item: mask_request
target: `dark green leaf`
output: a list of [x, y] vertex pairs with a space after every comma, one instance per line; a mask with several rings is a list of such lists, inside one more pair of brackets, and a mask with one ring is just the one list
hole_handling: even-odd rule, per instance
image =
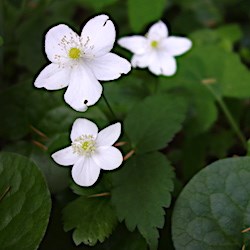
[[37, 249], [44, 235], [49, 219], [51, 204], [50, 195], [43, 176], [34, 163], [22, 156], [10, 153], [1, 153], [0, 158], [0, 218], [0, 239], [1, 249], [6, 250], [16, 250], [21, 249], [26, 250]]
[[111, 193], [111, 198], [117, 212], [118, 217], [120, 221], [125, 220], [125, 224], [131, 232], [137, 227], [152, 249], [157, 249], [157, 242], [159, 235], [157, 228], [162, 228], [164, 224], [164, 215], [165, 213], [163, 208], [169, 206], [171, 201], [171, 196], [170, 192], [173, 191], [173, 171], [169, 163], [161, 153], [155, 152], [154, 153], [146, 154], [133, 157], [125, 163], [122, 169], [114, 173], [113, 180], [114, 187]]
[[59, 166], [52, 160], [51, 155], [47, 152], [38, 147], [31, 143], [23, 141], [18, 141], [18, 142], [11, 144], [10, 144], [5, 147], [4, 146], [4, 151], [16, 153], [26, 156], [36, 163], [36, 165], [40, 168], [43, 173], [45, 177], [50, 190], [53, 194], [60, 192], [68, 186], [69, 178], [69, 172], [70, 168], [66, 167]]
[[66, 206], [63, 211], [64, 230], [67, 231], [74, 229], [73, 235], [73, 239], [76, 245], [83, 243], [91, 246], [95, 245], [98, 241], [102, 242], [111, 234], [117, 223], [117, 219], [115, 215], [114, 211], [110, 203], [110, 200], [106, 197], [94, 197], [90, 198], [84, 197], [80, 197]]
[[96, 1], [90, 0], [77, 0], [78, 3], [83, 5], [83, 6], [85, 5], [89, 7], [94, 9], [94, 10], [98, 12], [99, 11], [100, 11], [105, 7], [106, 7], [117, 2], [117, 0], [94, 0]]
[[250, 188], [250, 157], [241, 157], [222, 160], [216, 162], [208, 166], [197, 174], [188, 184], [181, 193], [175, 205], [173, 217], [173, 225], [172, 229], [173, 233], [173, 238], [176, 250], [201, 250], [199, 249], [208, 250], [212, 249], [225, 250], [243, 249], [244, 244], [249, 244], [250, 237], [249, 232], [243, 233], [242, 230], [250, 227], [250, 208], [249, 204]]
[[181, 125], [185, 119], [186, 109], [186, 104], [183, 98], [178, 97], [173, 95], [159, 95], [146, 98], [145, 100], [136, 105], [132, 111], [130, 111], [124, 122], [124, 128], [130, 139], [134, 148], [136, 148], [138, 153], [144, 153], [160, 149], [166, 146], [169, 141], [171, 141], [175, 134], [181, 129]]
[[0, 45], [1, 47], [4, 43], [4, 41], [2, 37], [0, 35]]
[[234, 53], [225, 51], [221, 49], [217, 46], [197, 46], [193, 51], [188, 54], [182, 62], [179, 72], [175, 79], [177, 81], [183, 85], [184, 87], [187, 82], [191, 82], [198, 85], [205, 84], [203, 85], [210, 84], [218, 94], [228, 97], [242, 98], [246, 98], [250, 96], [250, 73], [246, 67], [242, 64], [238, 55]]
[[159, 0], [152, 2], [154, 1], [148, 0], [135, 0], [137, 1], [132, 0], [128, 0], [128, 8], [129, 20], [133, 31], [135, 32], [139, 32], [144, 31], [147, 25], [148, 25], [152, 22], [157, 22], [162, 17], [164, 10], [166, 7], [166, 0]]

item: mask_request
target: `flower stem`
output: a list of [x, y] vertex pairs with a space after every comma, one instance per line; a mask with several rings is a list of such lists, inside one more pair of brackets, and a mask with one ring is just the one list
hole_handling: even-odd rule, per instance
[[238, 137], [242, 144], [245, 150], [246, 148], [247, 150], [247, 143], [243, 135], [229, 110], [223, 100], [220, 95], [216, 93], [212, 87], [208, 84], [204, 83], [204, 84], [210, 92], [215, 98], [225, 115], [228, 121], [235, 133]]
[[106, 104], [110, 112], [114, 118], [114, 119], [118, 120], [117, 117], [112, 108], [104, 94], [103, 93], [103, 97]]

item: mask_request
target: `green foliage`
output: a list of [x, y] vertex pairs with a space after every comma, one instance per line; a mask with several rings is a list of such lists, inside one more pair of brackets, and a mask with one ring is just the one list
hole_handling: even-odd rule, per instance
[[117, 2], [119, 0], [94, 0], [96, 1], [88, 0], [77, 0], [78, 3], [83, 5], [83, 6], [85, 5], [89, 7], [94, 9], [97, 12], [103, 10], [103, 8], [108, 6]]
[[0, 45], [1, 47], [4, 43], [4, 41], [2, 37], [0, 35]]
[[174, 176], [172, 168], [169, 163], [163, 155], [157, 152], [136, 156], [127, 161], [121, 170], [116, 172], [113, 176], [113, 183], [114, 187], [111, 192], [111, 196], [112, 202], [116, 209], [117, 214], [120, 221], [124, 220], [127, 227], [130, 231], [134, 231], [136, 227], [146, 240], [151, 249], [157, 249], [157, 240], [159, 236], [157, 228], [162, 228], [164, 224], [164, 207], [169, 207], [171, 199], [170, 191], [171, 193], [173, 190], [173, 178]]
[[194, 177], [183, 190], [176, 203], [172, 220], [173, 224], [172, 228], [173, 232], [173, 238], [176, 249], [205, 249], [240, 249], [244, 244], [248, 246], [250, 238], [248, 232], [244, 233], [241, 231], [249, 227], [250, 223], [249, 210], [249, 201], [250, 185], [249, 183], [250, 173], [249, 167], [250, 163], [250, 157], [241, 157], [222, 160], [216, 162], [208, 166]]
[[228, 97], [241, 98], [247, 98], [250, 94], [250, 87], [249, 83], [250, 79], [250, 74], [246, 67], [241, 63], [238, 55], [234, 53], [223, 50], [216, 46], [197, 46], [183, 61], [183, 63], [179, 73], [175, 80], [184, 86], [186, 82], [194, 83], [198, 85], [206, 84], [210, 84], [220, 95]]
[[67, 205], [64, 209], [63, 212], [64, 230], [67, 231], [74, 229], [73, 235], [73, 239], [76, 245], [83, 243], [87, 245], [94, 246], [98, 241], [102, 242], [111, 234], [117, 223], [117, 219], [113, 209], [108, 198], [106, 197], [95, 197], [91, 198], [85, 197], [80, 197]]
[[[2, 151], [18, 153], [29, 159], [7, 152], [0, 156], [0, 195], [0, 249], [74, 250], [79, 248], [87, 250], [144, 250], [148, 248], [161, 250], [174, 249], [170, 231], [172, 219], [176, 249], [240, 249], [249, 248], [249, 232], [240, 232], [249, 227], [249, 211], [248, 201], [249, 159], [240, 157], [217, 162], [201, 170], [207, 165], [219, 159], [246, 154], [246, 149], [241, 145], [220, 106], [224, 102], [244, 137], [248, 140], [250, 119], [250, 77], [249, 73], [250, 59], [250, 11], [250, 1], [224, 0], [175, 0], [171, 1], [123, 0], [3, 0], [0, 5], [0, 80], [1, 84], [0, 97], [0, 134]], [[56, 24], [65, 23], [78, 33], [88, 19], [103, 13], [109, 15], [116, 28], [116, 39], [126, 35], [144, 35], [152, 24], [160, 20], [166, 22], [170, 36], [189, 37], [193, 43], [192, 49], [183, 56], [177, 57], [177, 73], [172, 77], [155, 76], [146, 69], [136, 69], [116, 80], [102, 83], [105, 95], [115, 114], [110, 111], [103, 98], [84, 113], [76, 112], [62, 99], [66, 90], [52, 91], [34, 88], [33, 83], [36, 76], [48, 63], [44, 50], [44, 37], [47, 31]], [[91, 119], [101, 128], [117, 121], [122, 123], [122, 134], [118, 141], [126, 144], [119, 147], [125, 157], [132, 149], [135, 153], [116, 171], [102, 172], [97, 183], [92, 187], [84, 188], [73, 183], [70, 173], [71, 167], [58, 166], [51, 158], [51, 154], [71, 144], [69, 134], [74, 120], [81, 117]], [[53, 206], [48, 229], [40, 246], [48, 220], [50, 203], [45, 183], [37, 167], [41, 170], [45, 177], [52, 196]], [[113, 51], [125, 58], [130, 59], [132, 55], [115, 42]], [[175, 206], [176, 198], [184, 189]], [[176, 207], [173, 220], [172, 207]]]
[[157, 95], [155, 96], [149, 97], [144, 100], [134, 107], [128, 115], [125, 120], [124, 125], [125, 130], [128, 135], [133, 147], [139, 153], [144, 153], [160, 149], [166, 146], [168, 142], [172, 140], [173, 136], [181, 129], [181, 125], [185, 119], [186, 107], [184, 99], [182, 98], [175, 97], [171, 95]]
[[17, 250], [21, 248], [25, 250], [37, 249], [45, 233], [49, 218], [51, 205], [50, 195], [43, 176], [34, 163], [22, 156], [10, 153], [0, 153], [0, 217], [2, 218], [0, 222], [0, 237], [1, 249], [6, 250]]
[[131, 27], [134, 32], [142, 32], [146, 33], [146, 29], [145, 31], [146, 26], [153, 22], [157, 21], [162, 17], [164, 9], [166, 6], [166, 1], [164, 0], [150, 1], [152, 0], [140, 0], [134, 1], [132, 0], [128, 0], [128, 11], [129, 19]]

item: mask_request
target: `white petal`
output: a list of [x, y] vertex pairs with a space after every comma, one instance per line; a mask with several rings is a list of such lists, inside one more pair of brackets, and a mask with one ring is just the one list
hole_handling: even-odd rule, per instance
[[105, 128], [99, 132], [96, 141], [96, 143], [98, 147], [101, 146], [110, 146], [114, 144], [118, 139], [121, 133], [121, 125], [119, 122]]
[[71, 139], [71, 141], [73, 141], [80, 136], [85, 135], [92, 135], [95, 139], [97, 136], [98, 132], [98, 128], [95, 123], [94, 123], [91, 121], [84, 118], [77, 118], [73, 124], [70, 137]]
[[[107, 15], [99, 15], [89, 20], [83, 28], [81, 35], [82, 40], [85, 41], [85, 46], [90, 49], [92, 54], [96, 56], [101, 56], [109, 52], [113, 47], [115, 41], [115, 37], [116, 33], [114, 25]], [[89, 53], [89, 51], [86, 52]]]
[[91, 70], [86, 66], [84, 65], [78, 65], [73, 67], [71, 74], [69, 85], [66, 92], [65, 93], [64, 98], [67, 103], [74, 109], [78, 111], [84, 111], [88, 108], [86, 107], [94, 104], [98, 101], [101, 96], [102, 92], [102, 86], [98, 81]]
[[100, 167], [94, 162], [92, 158], [88, 157], [84, 157], [86, 158], [82, 158], [75, 163], [72, 169], [72, 172], [71, 172], [73, 180], [79, 185], [82, 186], [87, 186], [85, 187], [91, 186], [96, 182], [99, 176], [100, 172]]
[[149, 66], [151, 64], [152, 58], [152, 54], [153, 53], [149, 52], [141, 55], [134, 55], [132, 58], [131, 63], [133, 67], [145, 68]]
[[174, 74], [175, 74], [177, 68], [176, 64], [176, 60], [171, 56], [167, 53], [162, 51], [157, 51], [153, 54], [154, 56], [154, 58], [149, 66], [149, 70], [154, 74], [157, 75], [161, 75], [170, 76]]
[[40, 88], [44, 87], [45, 88], [48, 90], [55, 90], [60, 89], [65, 87], [69, 85], [70, 70], [66, 68], [62, 68], [58, 66], [60, 65], [53, 63], [51, 63], [42, 70], [36, 79], [34, 83], [35, 87]]
[[112, 170], [117, 168], [122, 164], [123, 158], [122, 154], [121, 153], [117, 148], [110, 146], [106, 147], [100, 147], [96, 150], [94, 155], [92, 157], [93, 159], [100, 168], [104, 170]]
[[56, 152], [51, 156], [55, 162], [59, 164], [59, 165], [66, 166], [72, 165], [76, 163], [80, 158], [80, 156], [74, 153], [73, 154], [73, 150], [71, 146], [68, 147], [63, 149]]
[[149, 30], [147, 36], [150, 40], [154, 40], [158, 41], [159, 39], [166, 38], [168, 35], [168, 31], [167, 27], [164, 22], [160, 21], [158, 21], [158, 22], [152, 25]]
[[133, 36], [120, 38], [118, 41], [118, 43], [120, 46], [125, 48], [135, 54], [141, 54], [145, 53], [148, 47], [147, 39], [146, 38], [142, 36], [135, 35]]
[[107, 53], [106, 55], [99, 57], [92, 61], [88, 62], [88, 66], [90, 67], [94, 74], [97, 79], [102, 81], [113, 80], [118, 78], [123, 74], [127, 74], [131, 69], [131, 64], [125, 59], [113, 53]]
[[167, 50], [169, 54], [173, 56], [177, 56], [182, 54], [186, 52], [191, 48], [192, 44], [191, 40], [186, 38], [181, 37], [177, 37], [171, 36], [163, 41], [163, 45], [166, 50]]
[[76, 44], [80, 44], [80, 37], [70, 28], [67, 25], [61, 24], [50, 29], [47, 33], [45, 37], [45, 51], [49, 60], [52, 62], [64, 62], [69, 60], [68, 53], [69, 49], [76, 46]]

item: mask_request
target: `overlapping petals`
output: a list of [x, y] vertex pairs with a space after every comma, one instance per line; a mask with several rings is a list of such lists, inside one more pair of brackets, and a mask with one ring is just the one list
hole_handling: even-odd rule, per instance
[[102, 92], [102, 87], [98, 80], [102, 80], [107, 81], [119, 78], [122, 74], [126, 74], [131, 70], [131, 66], [129, 62], [116, 54], [110, 52], [114, 45], [116, 31], [113, 23], [107, 15], [99, 15], [89, 20], [83, 28], [80, 36], [66, 25], [62, 24], [55, 26], [48, 31], [45, 38], [45, 51], [48, 58], [52, 63], [44, 68], [40, 73], [36, 79], [34, 85], [39, 88], [45, 88], [49, 90], [56, 90], [69, 86], [64, 96], [65, 101], [74, 109], [78, 111], [85, 111], [87, 107], [95, 104], [101, 96]]
[[72, 142], [71, 146], [65, 148], [54, 153], [51, 157], [59, 164], [65, 166], [73, 165], [72, 172], [72, 178], [79, 186], [92, 186], [97, 180], [101, 169], [106, 170], [112, 170], [118, 168], [122, 163], [123, 157], [120, 151], [116, 148], [112, 146], [117, 140], [121, 133], [121, 123], [116, 123], [105, 128], [98, 133], [98, 129], [95, 123], [89, 120], [83, 118], [79, 118], [73, 124], [70, 137]]
[[178, 56], [186, 52], [191, 48], [192, 44], [191, 40], [181, 37], [172, 36], [168, 37], [168, 30], [166, 26], [161, 20], [150, 27], [148, 33], [144, 36], [140, 36], [136, 35], [122, 38], [118, 40], [118, 44], [123, 47], [134, 53], [134, 54], [131, 60], [132, 67], [146, 68], [147, 67], [153, 74], [157, 75], [161, 75], [170, 76], [176, 73], [177, 68], [176, 61], [174, 56]]

